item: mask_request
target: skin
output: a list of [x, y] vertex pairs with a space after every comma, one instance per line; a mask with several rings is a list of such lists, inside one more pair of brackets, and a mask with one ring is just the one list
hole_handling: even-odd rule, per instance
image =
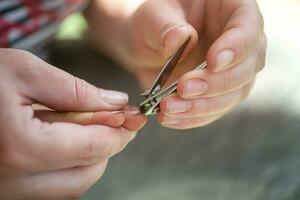
[[110, 158], [121, 151], [135, 136], [138, 130], [143, 127], [146, 121], [145, 117], [138, 114], [136, 110], [128, 107], [128, 96], [123, 93], [101, 89], [48, 64], [29, 53], [21, 50], [5, 49], [0, 49], [0, 93], [0, 139], [0, 199], [78, 199], [101, 177]]
[[[144, 89], [149, 87], [166, 61], [180, 46], [188, 37], [192, 38], [179, 65], [170, 80], [175, 80], [179, 79], [178, 92], [164, 99], [161, 104], [161, 112], [158, 116], [158, 120], [163, 126], [176, 129], [189, 129], [203, 126], [215, 121], [223, 116], [235, 107], [249, 95], [257, 74], [265, 66], [266, 40], [263, 19], [258, 6], [255, 0], [140, 0], [136, 0], [134, 4], [127, 0], [114, 0], [110, 1], [100, 0], [93, 0], [86, 12], [86, 17], [90, 26], [89, 37], [93, 45], [119, 62], [135, 74], [140, 81]], [[189, 72], [205, 60], [209, 63], [206, 70]]]
[[[89, 37], [93, 44], [136, 74], [144, 88], [149, 86], [167, 59], [188, 37], [192, 39], [176, 71], [171, 79], [179, 79], [178, 92], [164, 99], [161, 104], [161, 113], [157, 116], [160, 123], [168, 128], [184, 129], [204, 126], [220, 118], [241, 102], [250, 92], [257, 74], [264, 67], [266, 47], [266, 39], [263, 29], [263, 20], [256, 1], [252, 0], [130, 0], [92, 0], [85, 14], [90, 26]], [[128, 96], [97, 88], [40, 60], [26, 51], [7, 49], [0, 49], [0, 109], [0, 199], [76, 199], [83, 195], [102, 175], [109, 159], [120, 151], [135, 137], [136, 133], [145, 123], [145, 117], [138, 114], [136, 110], [128, 107]], [[206, 59], [209, 67], [202, 71], [189, 71]]]

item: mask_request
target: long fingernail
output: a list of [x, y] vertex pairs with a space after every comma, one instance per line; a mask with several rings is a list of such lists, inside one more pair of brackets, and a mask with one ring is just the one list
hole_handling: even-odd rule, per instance
[[162, 33], [162, 37], [163, 53], [166, 59], [170, 58], [175, 51], [180, 47], [188, 37], [190, 33], [188, 27], [183, 25], [178, 25], [170, 28], [164, 32]]
[[176, 125], [180, 123], [181, 121], [181, 119], [177, 118], [175, 118], [165, 117], [163, 120], [162, 124], [167, 125]]
[[235, 53], [231, 50], [223, 50], [222, 52], [217, 55], [216, 61], [216, 65], [215, 70], [218, 71], [222, 71], [226, 69], [233, 61], [235, 56]]
[[179, 99], [175, 98], [169, 98], [167, 102], [167, 109], [169, 114], [175, 114], [184, 113], [190, 111], [192, 108], [192, 103], [189, 101]]
[[110, 104], [117, 105], [123, 105], [128, 103], [128, 100], [129, 98], [127, 94], [122, 92], [107, 90], [102, 89], [101, 88], [100, 93], [105, 102], [106, 102]]
[[208, 89], [208, 83], [206, 81], [199, 79], [190, 79], [192, 80], [188, 80], [184, 86], [183, 93], [183, 98], [190, 98], [199, 96], [205, 93]]

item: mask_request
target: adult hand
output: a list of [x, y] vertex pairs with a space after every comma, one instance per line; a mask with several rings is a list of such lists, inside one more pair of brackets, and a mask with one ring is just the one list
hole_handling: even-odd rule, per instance
[[[133, 138], [137, 131], [145, 124], [145, 117], [138, 115], [133, 111], [126, 109], [128, 98], [127, 94], [97, 88], [80, 79], [75, 77], [44, 62], [27, 52], [10, 49], [0, 49], [0, 106], [1, 110], [0, 115], [0, 199], [76, 199], [83, 195], [101, 176], [110, 157], [121, 151]], [[38, 103], [51, 109], [45, 110], [32, 105]]]
[[[105, 6], [104, 0], [94, 0], [93, 4], [97, 4], [105, 8], [111, 19], [116, 25], [109, 22], [109, 17], [103, 18], [108, 22], [102, 26], [110, 25], [106, 32], [102, 27], [102, 35], [104, 39], [98, 38], [95, 33], [100, 33], [96, 27], [97, 17], [90, 21], [92, 36], [99, 44], [108, 49], [108, 53], [114, 57], [133, 71], [145, 87], [149, 87], [168, 57], [178, 49], [188, 37], [192, 38], [184, 54], [183, 59], [174, 75], [173, 80], [180, 78], [177, 93], [164, 99], [161, 104], [161, 113], [157, 116], [160, 123], [169, 128], [184, 129], [203, 126], [216, 120], [240, 103], [250, 92], [257, 74], [264, 67], [266, 47], [266, 39], [263, 28], [263, 19], [257, 4], [255, 0], [220, 0], [216, 1], [202, 0], [140, 0], [133, 6], [126, 0], [116, 12], [111, 11], [113, 6]], [[192, 70], [204, 60], [208, 61], [208, 68], [204, 70], [189, 72], [181, 76], [185, 72]], [[113, 40], [107, 39], [110, 33]], [[95, 12], [86, 16], [95, 16]], [[94, 10], [90, 6], [90, 11]], [[112, 30], [116, 30], [112, 35]], [[111, 3], [120, 1], [116, 0]]]

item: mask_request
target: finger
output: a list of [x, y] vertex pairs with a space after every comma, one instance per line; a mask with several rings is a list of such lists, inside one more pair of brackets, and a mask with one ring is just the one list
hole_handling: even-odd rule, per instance
[[118, 153], [132, 140], [136, 133], [123, 128], [114, 128], [98, 125], [82, 126], [74, 124], [64, 123], [54, 123], [50, 124], [42, 123], [33, 128], [32, 133], [28, 135], [25, 143], [22, 147], [27, 151], [21, 151], [23, 154], [19, 156], [23, 160], [17, 160], [16, 162], [20, 169], [26, 172], [39, 172], [47, 170], [54, 170], [63, 169], [80, 166], [84, 166], [94, 164], [100, 160], [107, 159]]
[[29, 53], [21, 51], [13, 51], [20, 59], [14, 63], [18, 67], [22, 66], [21, 70], [17, 71], [20, 83], [16, 83], [20, 89], [22, 94], [33, 101], [41, 104], [58, 111], [84, 111], [86, 112], [91, 111], [118, 110], [124, 107], [128, 102], [128, 95], [124, 93], [96, 88], [96, 87], [79, 78], [73, 76], [61, 70], [50, 65]]
[[144, 115], [140, 114], [139, 110], [134, 108], [127, 108], [122, 111], [115, 111], [89, 112], [85, 113], [73, 112], [66, 112], [62, 113], [53, 111], [45, 110], [38, 110], [35, 112], [35, 116], [42, 120], [46, 122], [65, 122], [74, 123], [82, 125], [103, 125], [111, 127], [118, 127], [122, 126], [126, 129], [133, 131], [136, 131], [142, 128], [145, 124], [147, 119]]
[[6, 199], [14, 199], [17, 197], [22, 197], [22, 199], [34, 200], [45, 199], [54, 199], [58, 200], [69, 199], [78, 199], [84, 195], [88, 190], [93, 185], [97, 182], [102, 175], [107, 165], [107, 161], [105, 161], [100, 163], [90, 166], [74, 168], [56, 171], [49, 172], [40, 174], [36, 174], [28, 176], [19, 177], [13, 180], [2, 181], [0, 184], [1, 198]]
[[226, 14], [228, 20], [225, 25], [221, 34], [215, 41], [212, 45], [208, 52], [207, 58], [209, 70], [216, 72], [222, 71], [242, 61], [252, 53], [255, 49], [263, 36], [263, 19], [257, 4], [256, 1], [245, 1], [233, 0], [231, 1], [225, 1], [221, 6], [222, 11]]
[[262, 70], [265, 64], [265, 50], [266, 44], [265, 40], [263, 40], [257, 50], [248, 58], [244, 61], [238, 64], [231, 68], [221, 72], [213, 73], [208, 70], [203, 70], [191, 71], [186, 74], [180, 79], [177, 87], [177, 91], [180, 97], [184, 99], [190, 99], [202, 97], [210, 97], [222, 95], [231, 92], [235, 91], [243, 87], [256, 77], [257, 73]]
[[201, 127], [205, 126], [217, 120], [222, 117], [225, 113], [203, 117], [193, 118], [188, 118], [174, 117], [170, 117], [160, 113], [158, 116], [158, 121], [165, 127], [174, 129], [178, 129], [182, 130], [185, 129], [189, 129]]
[[35, 116], [45, 122], [51, 122], [49, 123], [58, 122], [64, 122], [73, 123], [81, 125], [102, 125], [112, 127], [120, 127], [125, 121], [125, 117], [124, 112], [120, 111], [112, 111], [90, 112], [61, 112], [42, 110], [37, 110], [39, 111], [35, 111]]
[[161, 110], [165, 115], [169, 116], [173, 116], [191, 118], [195, 118], [210, 115], [215, 115], [226, 112], [231, 109], [240, 102], [247, 96], [248, 96], [253, 84], [253, 81], [243, 88], [233, 92], [224, 95], [213, 97], [201, 98], [189, 100], [185, 100], [176, 95], [173, 95], [164, 99], [161, 103]]
[[[196, 30], [187, 22], [186, 18], [185, 13], [182, 7], [177, 1], [172, 1], [168, 0], [166, 1], [145, 1], [145, 3], [139, 7], [135, 14], [132, 18], [134, 19], [132, 23], [134, 27], [140, 27], [137, 29], [135, 28], [136, 32], [134, 32], [132, 36], [138, 39], [137, 43], [139, 44], [147, 50], [146, 52], [157, 54], [157, 52], [165, 56], [163, 57], [168, 58], [191, 36], [191, 40], [185, 52], [183, 57], [190, 53], [197, 43], [198, 38]], [[153, 56], [157, 58], [157, 55]], [[141, 51], [144, 53], [146, 51]]]
[[126, 120], [125, 121], [123, 125], [123, 127], [129, 130], [136, 131], [140, 130], [146, 123], [147, 119], [148, 118], [144, 115], [140, 113], [139, 109], [133, 108], [126, 108], [126, 110], [124, 110]]

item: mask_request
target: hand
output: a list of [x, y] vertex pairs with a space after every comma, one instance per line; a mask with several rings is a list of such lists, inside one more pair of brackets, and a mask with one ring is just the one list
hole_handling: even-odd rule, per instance
[[[0, 199], [77, 199], [87, 191], [101, 176], [110, 157], [121, 151], [133, 138], [138, 130], [145, 124], [145, 118], [126, 108], [128, 100], [128, 95], [122, 93], [97, 88], [65, 72], [53, 67], [27, 52], [9, 49], [0, 49], [0, 106], [1, 110], [0, 115]], [[44, 105], [36, 107], [35, 102]], [[51, 108], [44, 110], [44, 106]]]
[[[113, 11], [108, 9], [114, 23], [106, 22], [112, 27], [101, 33], [104, 39], [96, 37], [98, 28], [94, 28], [97, 20], [90, 20], [91, 28], [91, 37], [103, 47], [108, 47], [108, 53], [132, 70], [138, 77], [144, 87], [149, 87], [168, 57], [177, 50], [182, 43], [189, 37], [193, 38], [184, 54], [183, 59], [172, 79], [180, 78], [177, 93], [164, 99], [161, 104], [161, 112], [158, 116], [158, 120], [166, 127], [180, 129], [185, 129], [203, 126], [216, 120], [240, 103], [249, 93], [253, 85], [256, 75], [264, 67], [266, 47], [266, 39], [263, 28], [263, 19], [255, 0], [222, 0], [218, 1], [200, 0], [142, 0], [134, 7], [129, 7], [121, 4], [123, 12], [113, 15]], [[202, 71], [188, 72], [205, 60], [208, 62], [208, 68]], [[102, 0], [94, 0], [94, 4], [101, 2], [101, 6], [105, 7]], [[113, 29], [117, 30], [109, 38], [108, 35]], [[103, 18], [109, 21], [109, 17]], [[113, 40], [106, 39], [114, 37]]]

